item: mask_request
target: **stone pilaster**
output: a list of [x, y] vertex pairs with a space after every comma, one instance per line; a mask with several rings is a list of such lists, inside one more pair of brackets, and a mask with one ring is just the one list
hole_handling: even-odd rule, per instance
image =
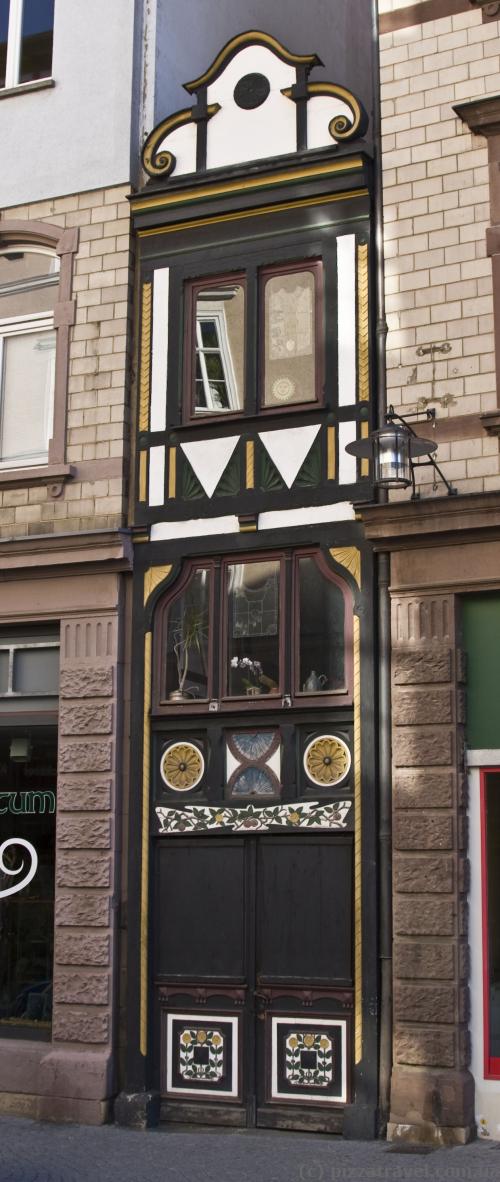
[[[116, 794], [119, 712], [119, 680], [118, 615], [69, 618], [61, 624], [61, 647], [55, 929], [54, 1006], [52, 1055], [61, 1060], [59, 1077], [70, 1081], [59, 1097], [65, 1116], [79, 1119], [80, 1101], [84, 1101], [82, 1116], [89, 1121], [89, 1100], [94, 1101], [95, 1119], [104, 1118], [113, 1086], [111, 1071], [111, 1045], [113, 1026], [113, 983], [115, 939]], [[73, 1078], [72, 1059], [78, 1060], [78, 1079]]]
[[390, 1139], [408, 1139], [450, 1144], [468, 1140], [474, 1127], [473, 1082], [468, 1070], [469, 1056], [467, 966], [468, 959], [466, 895], [467, 885], [465, 787], [463, 760], [464, 691], [461, 652], [456, 646], [454, 597], [450, 595], [400, 595], [393, 599], [392, 649], [393, 735], [394, 961], [394, 1061], [391, 1092]]

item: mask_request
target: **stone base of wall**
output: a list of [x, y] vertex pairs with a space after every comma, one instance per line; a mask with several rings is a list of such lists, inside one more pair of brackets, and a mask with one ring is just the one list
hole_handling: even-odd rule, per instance
[[97, 1125], [105, 1123], [111, 1118], [112, 1069], [110, 1053], [83, 1052], [75, 1049], [54, 1050], [51, 1044], [0, 1039], [0, 1113], [60, 1122], [73, 1122]]
[[387, 1133], [388, 1140], [442, 1146], [463, 1145], [475, 1137], [474, 1100], [474, 1082], [469, 1070], [455, 1071], [394, 1067], [391, 1090], [391, 1110]]

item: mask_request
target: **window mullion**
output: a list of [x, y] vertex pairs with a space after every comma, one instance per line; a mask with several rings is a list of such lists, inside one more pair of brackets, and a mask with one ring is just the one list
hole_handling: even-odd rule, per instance
[[9, 19], [7, 45], [6, 71], [5, 84], [6, 88], [13, 87], [19, 84], [19, 79], [22, 33], [23, 10], [24, 0], [10, 0]]

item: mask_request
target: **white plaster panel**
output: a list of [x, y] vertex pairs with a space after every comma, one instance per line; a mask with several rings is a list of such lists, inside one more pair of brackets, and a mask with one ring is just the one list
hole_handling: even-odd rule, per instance
[[227, 782], [235, 770], [241, 765], [241, 761], [238, 761], [234, 756], [229, 748], [229, 747], [226, 743], [226, 776]]
[[309, 98], [307, 105], [307, 145], [309, 149], [317, 148], [326, 145], [332, 147], [338, 146], [336, 141], [332, 137], [329, 131], [329, 123], [336, 115], [345, 115], [350, 122], [352, 122], [352, 113], [346, 103], [333, 96], [317, 96]]
[[155, 446], [150, 448], [149, 467], [149, 505], [152, 506], [162, 505], [165, 500], [165, 446]]
[[138, 170], [131, 144], [137, 139], [142, 101], [139, 95], [140, 70], [135, 76], [133, 68], [134, 36], [137, 50], [141, 50], [141, 22], [134, 28], [135, 0], [85, 0], [58, 0], [55, 10], [52, 75], [55, 81], [54, 87], [35, 91], [21, 90], [0, 103], [0, 140], [3, 160], [9, 163], [1, 172], [0, 205], [8, 207], [60, 195], [127, 183], [131, 176], [131, 155]]
[[337, 238], [337, 278], [338, 300], [338, 399], [340, 407], [356, 402], [356, 308], [355, 235], [345, 235]]
[[[221, 109], [207, 124], [207, 167], [212, 168], [296, 151], [296, 112], [295, 103], [281, 94], [281, 90], [294, 84], [296, 76], [295, 69], [283, 62], [264, 46], [248, 46], [233, 58], [221, 75], [207, 90], [208, 103], [219, 103]], [[237, 83], [246, 73], [263, 73], [270, 83], [271, 91], [265, 102], [255, 110], [245, 111], [236, 105], [232, 94]]]
[[357, 464], [356, 457], [349, 454], [345, 451], [346, 446], [356, 440], [356, 422], [352, 420], [346, 422], [340, 423], [338, 428], [339, 440], [339, 484], [345, 484], [354, 483], [357, 478]]
[[186, 521], [177, 521], [156, 523], [151, 526], [150, 537], [152, 541], [179, 539], [194, 537], [209, 537], [215, 535], [239, 532], [239, 523], [237, 515], [227, 515], [213, 518], [190, 519]]
[[293, 483], [320, 429], [320, 424], [314, 424], [306, 427], [288, 428], [273, 431], [259, 432], [259, 438], [289, 489]]
[[188, 443], [182, 443], [181, 447], [208, 497], [212, 496], [232, 455], [239, 439], [239, 435], [230, 437], [211, 439], [205, 439]]
[[333, 522], [349, 520], [354, 520], [355, 516], [352, 504], [348, 502], [341, 502], [320, 506], [312, 506], [288, 510], [280, 510], [264, 512], [258, 515], [258, 530], [285, 528], [306, 525], [315, 525], [321, 522]]
[[281, 746], [279, 745], [276, 750], [266, 762], [267, 766], [273, 771], [279, 782], [281, 779]]
[[175, 157], [175, 163], [173, 171], [175, 175], [191, 173], [196, 171], [196, 153], [197, 135], [196, 124], [191, 122], [175, 129], [164, 138], [157, 149], [156, 154], [164, 150], [171, 151]]
[[169, 268], [164, 268], [155, 270], [153, 285], [153, 317], [151, 383], [150, 425], [151, 431], [160, 431], [165, 430], [166, 422], [167, 378], [168, 364], [168, 309], [169, 287]]

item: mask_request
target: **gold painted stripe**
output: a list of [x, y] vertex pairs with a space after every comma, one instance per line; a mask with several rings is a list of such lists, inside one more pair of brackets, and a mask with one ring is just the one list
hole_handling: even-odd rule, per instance
[[261, 31], [253, 30], [238, 35], [231, 39], [222, 49], [206, 72], [193, 81], [186, 83], [184, 87], [189, 93], [193, 93], [219, 75], [226, 61], [230, 60], [236, 52], [246, 46], [263, 45], [269, 48], [284, 61], [292, 65], [306, 65], [310, 66], [322, 64], [316, 54], [298, 55], [293, 54], [289, 51], [272, 35]]
[[264, 176], [238, 178], [224, 184], [215, 182], [184, 191], [156, 196], [137, 196], [130, 202], [132, 211], [138, 211], [175, 205], [179, 205], [201, 199], [218, 197], [222, 195], [244, 193], [285, 183], [329, 176], [333, 174], [363, 169], [363, 159], [355, 156], [346, 160], [329, 162], [321, 165], [312, 165], [301, 168], [284, 170]]
[[199, 218], [176, 224], [172, 226], [147, 229], [138, 231], [139, 237], [179, 232], [193, 228], [202, 228], [208, 225], [219, 223], [258, 217], [270, 213], [285, 211], [291, 209], [321, 205], [343, 200], [352, 200], [368, 195], [368, 189], [364, 188], [359, 190], [345, 191], [339, 194], [332, 194], [321, 197], [281, 203], [260, 208], [256, 210], [221, 214], [210, 218]]
[[170, 499], [175, 498], [176, 494], [176, 447], [172, 445], [169, 449], [169, 465], [168, 488], [168, 496]]
[[370, 377], [369, 370], [369, 298], [368, 275], [368, 244], [359, 244], [357, 252], [357, 284], [358, 306], [358, 400], [363, 401], [369, 401], [369, 386]]
[[144, 577], [144, 604], [145, 606], [150, 596], [159, 584], [168, 578], [172, 569], [172, 565], [163, 565], [165, 566], [152, 567], [147, 570]]
[[360, 552], [356, 546], [349, 547], [330, 548], [330, 553], [333, 559], [347, 570], [355, 580], [359, 588], [360, 587], [361, 573]]
[[[369, 475], [369, 458], [362, 458], [360, 466], [360, 474], [362, 478]], [[361, 424], [361, 439], [367, 439], [369, 435], [369, 426], [368, 422], [363, 421]]]
[[355, 818], [354, 845], [354, 994], [354, 1010], [355, 1014], [354, 1039], [355, 1063], [361, 1062], [362, 1054], [362, 860], [361, 837], [361, 720], [360, 713], [361, 705], [360, 682], [360, 624], [359, 617], [354, 615], [354, 796]]
[[336, 439], [336, 434], [335, 427], [329, 426], [327, 429], [327, 480], [334, 480], [336, 475], [336, 459], [335, 455]]
[[139, 431], [147, 431], [149, 427], [150, 372], [151, 358], [151, 324], [152, 302], [152, 282], [143, 284], [142, 293], [141, 351], [139, 402]]
[[141, 450], [139, 457], [139, 502], [146, 502], [147, 474], [147, 450]]
[[255, 446], [254, 441], [247, 441], [246, 446], [246, 489], [252, 489], [255, 487]]
[[144, 663], [144, 703], [143, 726], [143, 769], [142, 792], [142, 851], [141, 874], [140, 923], [140, 1052], [145, 1057], [147, 1053], [148, 999], [148, 899], [149, 877], [149, 810], [150, 788], [150, 726], [152, 634], [148, 631], [145, 636]]

